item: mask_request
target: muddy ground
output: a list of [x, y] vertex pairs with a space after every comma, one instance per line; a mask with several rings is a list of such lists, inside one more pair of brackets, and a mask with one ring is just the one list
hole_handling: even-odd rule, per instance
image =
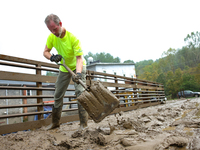
[[68, 149], [81, 150], [97, 150], [101, 149], [112, 150], [161, 150], [165, 149], [170, 150], [196, 150], [200, 149], [200, 98], [192, 98], [194, 99], [171, 100], [166, 102], [166, 104], [144, 108], [127, 112], [122, 112], [115, 115], [111, 115], [107, 117], [101, 122], [97, 124], [91, 120], [88, 122], [89, 128], [82, 132], [76, 132], [79, 126], [79, 122], [74, 122], [62, 124], [60, 128], [49, 131], [45, 131], [44, 127], [40, 129], [32, 131], [22, 131], [4, 136], [0, 136], [0, 149], [3, 150], [50, 150], [64, 150]]

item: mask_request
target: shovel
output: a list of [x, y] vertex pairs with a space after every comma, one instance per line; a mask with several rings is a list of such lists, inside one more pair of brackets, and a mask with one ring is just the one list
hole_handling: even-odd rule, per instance
[[[115, 108], [119, 106], [119, 101], [117, 97], [110, 91], [103, 86], [103, 85], [99, 80], [95, 81], [94, 82], [90, 87], [88, 87], [84, 84], [82, 80], [79, 79], [79, 84], [81, 84], [85, 90], [82, 93], [77, 99], [80, 103], [85, 109], [87, 111], [89, 116], [93, 119], [95, 123], [97, 123], [101, 121], [112, 112]], [[62, 56], [63, 62], [63, 64], [59, 63], [56, 64], [64, 66], [69, 73], [73, 76], [77, 76], [76, 75], [69, 67], [65, 65], [65, 61], [63, 57]]]

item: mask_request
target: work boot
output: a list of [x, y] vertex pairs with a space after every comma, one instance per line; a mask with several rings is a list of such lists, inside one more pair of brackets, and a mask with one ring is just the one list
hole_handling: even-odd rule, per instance
[[78, 101], [78, 105], [79, 115], [80, 125], [79, 129], [74, 132], [71, 136], [71, 137], [75, 138], [83, 136], [82, 135], [88, 127], [87, 125], [88, 117], [88, 113], [86, 111]]
[[79, 102], [78, 106], [79, 112], [79, 116], [80, 124], [79, 131], [85, 130], [87, 128], [88, 114], [81, 104]]
[[46, 127], [46, 130], [48, 130], [56, 128], [60, 126], [60, 123], [59, 122], [61, 117], [62, 107], [54, 108], [54, 107], [53, 105], [52, 112], [52, 123]]

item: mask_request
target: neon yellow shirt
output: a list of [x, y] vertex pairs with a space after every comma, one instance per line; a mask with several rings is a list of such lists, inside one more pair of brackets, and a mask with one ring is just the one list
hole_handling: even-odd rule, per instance
[[[76, 56], [82, 56], [83, 58], [83, 65], [86, 65], [86, 62], [83, 56], [83, 52], [81, 48], [80, 41], [71, 33], [67, 31], [66, 30], [65, 36], [63, 38], [59, 38], [55, 36], [55, 35], [51, 33], [47, 39], [46, 46], [47, 44], [47, 48], [52, 49], [53, 47], [57, 50], [58, 54], [62, 55], [62, 58], [63, 56], [65, 60], [65, 64], [72, 70], [75, 70], [76, 68]], [[62, 66], [59, 67], [60, 71], [65, 72], [69, 72]], [[63, 61], [60, 62], [63, 63]]]

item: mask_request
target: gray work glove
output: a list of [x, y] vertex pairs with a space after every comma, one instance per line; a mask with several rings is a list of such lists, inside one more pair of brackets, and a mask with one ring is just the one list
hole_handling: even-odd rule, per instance
[[62, 56], [58, 54], [54, 55], [53, 53], [51, 57], [50, 56], [50, 61], [53, 62], [59, 63], [57, 62], [61, 61], [62, 57]]
[[77, 75], [76, 76], [72, 76], [72, 77], [73, 82], [77, 82], [75, 83], [79, 84], [79, 79], [83, 78], [82, 77], [82, 74], [81, 73], [77, 73]]

